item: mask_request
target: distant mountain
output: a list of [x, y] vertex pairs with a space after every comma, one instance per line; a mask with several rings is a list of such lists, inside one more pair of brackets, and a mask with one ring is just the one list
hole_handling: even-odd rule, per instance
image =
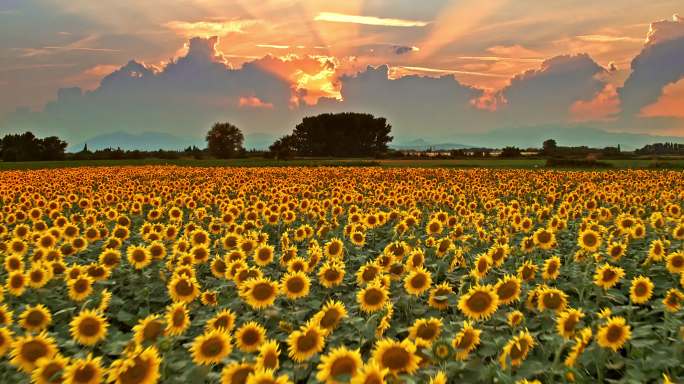
[[684, 143], [684, 137], [670, 136], [661, 136], [645, 134], [618, 132], [610, 132], [595, 128], [583, 126], [532, 126], [530, 127], [512, 127], [490, 131], [482, 134], [461, 135], [463, 139], [477, 146], [500, 148], [507, 146], [516, 146], [522, 148], [534, 147], [539, 148], [545, 139], [554, 139], [559, 146], [578, 146], [599, 147], [616, 146], [620, 145], [622, 150], [633, 150], [657, 142], [669, 142]]
[[[73, 152], [77, 152], [83, 149], [83, 147], [87, 142], [89, 150], [94, 151], [99, 149], [112, 148], [120, 148], [124, 150], [128, 150], [155, 151], [159, 149], [170, 150], [182, 150], [192, 145], [203, 148], [207, 145], [203, 138], [192, 138], [175, 136], [167, 133], [157, 132], [130, 133], [122, 132], [115, 132], [96, 136], [85, 141], [74, 145], [69, 145], [66, 151]], [[264, 133], [250, 133], [245, 135], [245, 140], [244, 145], [246, 149], [251, 149], [266, 150], [275, 141], [275, 136]]]
[[200, 139], [183, 138], [166, 133], [156, 132], [145, 132], [136, 134], [121, 132], [114, 132], [93, 137], [83, 142], [70, 146], [66, 149], [70, 152], [76, 152], [82, 150], [86, 143], [89, 150], [96, 150], [108, 148], [120, 148], [124, 150], [136, 150], [152, 151], [160, 149], [167, 150], [181, 150], [187, 148], [188, 146], [195, 145], [201, 148], [205, 146], [204, 140]]
[[425, 150], [429, 149], [440, 150], [461, 149], [466, 148], [470, 148], [473, 146], [468, 145], [449, 143], [439, 143], [429, 142], [424, 139], [416, 139], [410, 141], [402, 142], [394, 143], [396, 144], [390, 143], [390, 148], [397, 150]]

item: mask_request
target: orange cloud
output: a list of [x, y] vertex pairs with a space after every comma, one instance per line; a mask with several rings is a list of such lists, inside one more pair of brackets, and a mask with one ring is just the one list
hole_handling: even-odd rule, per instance
[[313, 18], [316, 21], [322, 21], [344, 23], [348, 23], [379, 26], [400, 27], [423, 27], [429, 24], [429, 23], [425, 21], [376, 17], [345, 14], [332, 12], [321, 12]]
[[616, 87], [612, 84], [607, 84], [602, 90], [595, 95], [593, 99], [587, 101], [581, 100], [576, 101], [570, 108], [570, 113], [572, 121], [576, 122], [597, 121], [612, 121], [620, 111], [620, 102]]
[[216, 21], [201, 21], [197, 22], [175, 21], [171, 21], [163, 25], [184, 37], [206, 37], [217, 36], [221, 37], [231, 33], [244, 33], [244, 28], [253, 25], [258, 22], [255, 20], [220, 20]]
[[645, 107], [640, 111], [640, 116], [645, 117], [669, 117], [684, 118], [684, 79], [682, 79], [677, 82], [666, 86], [663, 90], [661, 95], [656, 102]]
[[255, 108], [262, 108], [271, 109], [275, 106], [271, 103], [265, 103], [257, 97], [253, 96], [247, 97], [240, 97], [238, 105], [242, 108], [244, 107]]

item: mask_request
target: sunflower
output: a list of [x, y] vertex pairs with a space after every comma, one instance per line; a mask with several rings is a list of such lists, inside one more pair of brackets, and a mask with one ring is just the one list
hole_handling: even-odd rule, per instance
[[347, 317], [347, 310], [342, 302], [330, 299], [321, 310], [314, 315], [313, 320], [320, 328], [328, 334], [338, 327], [343, 318]]
[[524, 315], [522, 312], [518, 310], [514, 310], [507, 315], [507, 323], [508, 323], [510, 327], [516, 327], [520, 325], [525, 319]]
[[596, 252], [601, 245], [602, 241], [600, 234], [592, 229], [587, 229], [580, 232], [578, 238], [578, 245], [584, 250], [588, 252]]
[[332, 259], [338, 259], [343, 257], [344, 253], [344, 249], [342, 241], [336, 238], [333, 238], [327, 242], [324, 246], [324, 254], [327, 258]]
[[70, 332], [73, 339], [83, 345], [90, 346], [94, 345], [98, 342], [104, 340], [107, 334], [108, 323], [106, 318], [96, 311], [87, 309], [83, 309], [70, 323]]
[[648, 253], [647, 260], [653, 262], [659, 262], [664, 258], [665, 254], [665, 243], [661, 240], [653, 240], [650, 245]]
[[345, 274], [344, 264], [340, 263], [332, 262], [326, 262], [320, 267], [318, 274], [318, 280], [321, 285], [327, 288], [331, 288], [340, 284], [341, 284]]
[[645, 276], [638, 276], [633, 279], [631, 283], [630, 290], [630, 301], [635, 304], [644, 304], [649, 301], [653, 294], [654, 285], [650, 278]]
[[355, 231], [350, 234], [349, 238], [352, 243], [356, 246], [360, 248], [364, 246], [366, 242], [366, 236], [364, 232], [360, 231]]
[[165, 334], [172, 336], [177, 336], [182, 334], [190, 327], [190, 320], [188, 310], [186, 306], [186, 302], [176, 302], [168, 306], [165, 316], [165, 321], [166, 325]]
[[407, 292], [412, 295], [418, 296], [429, 289], [432, 283], [431, 273], [421, 267], [420, 267], [413, 270], [405, 277], [404, 282], [404, 287]]
[[196, 280], [197, 279], [182, 275], [176, 275], [171, 280], [168, 286], [168, 292], [173, 301], [176, 302], [183, 301], [181, 302], [189, 303], [199, 296], [200, 290]]
[[594, 276], [594, 282], [597, 286], [601, 287], [606, 290], [616, 285], [622, 277], [624, 277], [625, 273], [623, 269], [619, 267], [612, 266], [606, 263], [602, 266], [596, 269]]
[[458, 304], [459, 309], [469, 318], [474, 320], [487, 319], [497, 310], [499, 304], [499, 300], [494, 287], [490, 285], [477, 285], [470, 288], [468, 292], [460, 297]]
[[537, 308], [540, 311], [548, 310], [552, 310], [557, 313], [563, 311], [567, 306], [567, 294], [560, 289], [545, 286], [538, 289], [537, 296], [538, 294], [537, 301], [538, 299]]
[[669, 272], [673, 274], [679, 274], [684, 273], [684, 252], [680, 251], [678, 252], [674, 252], [670, 254], [666, 257], [666, 265]]
[[597, 341], [600, 347], [605, 348], [609, 348], [615, 351], [620, 350], [631, 337], [631, 328], [623, 317], [616, 316], [607, 318], [606, 323], [599, 328], [597, 332]]
[[224, 367], [221, 373], [221, 384], [246, 384], [248, 377], [256, 371], [253, 365], [248, 363], [243, 362], [241, 363], [237, 362], [233, 362]]
[[9, 308], [6, 303], [2, 305], [0, 305], [0, 326], [8, 326], [12, 324], [13, 322], [13, 312], [9, 310]]
[[502, 353], [499, 358], [499, 362], [504, 369], [507, 367], [507, 363], [509, 360], [512, 366], [519, 366], [527, 356], [529, 352], [534, 346], [535, 342], [531, 334], [526, 330], [521, 332], [516, 336], [512, 337], [503, 348]]
[[257, 247], [253, 255], [254, 261], [257, 265], [264, 267], [271, 263], [274, 259], [274, 247], [269, 245], [262, 245]]
[[19, 270], [10, 272], [7, 278], [6, 283], [6, 288], [9, 293], [15, 296], [21, 296], [25, 292], [27, 284], [27, 279], [23, 271]]
[[279, 361], [280, 351], [278, 342], [274, 340], [270, 340], [263, 343], [259, 348], [259, 353], [256, 360], [256, 369], [267, 369], [276, 370], [280, 367]]
[[38, 289], [43, 287], [49, 282], [52, 277], [52, 271], [47, 264], [41, 262], [33, 265], [31, 269], [27, 272], [28, 284], [30, 287]]
[[551, 231], [545, 228], [541, 228], [534, 232], [533, 237], [534, 244], [541, 249], [546, 250], [553, 248], [556, 244], [555, 234]]
[[303, 272], [289, 272], [282, 277], [280, 285], [282, 289], [284, 295], [285, 295], [292, 300], [300, 298], [305, 297], [309, 294], [310, 281], [307, 275]]
[[215, 330], [222, 330], [226, 332], [231, 332], [235, 325], [236, 315], [229, 309], [224, 309], [219, 311], [216, 315], [207, 321], [205, 328], [206, 331]]
[[382, 309], [389, 298], [388, 290], [377, 283], [371, 283], [357, 293], [357, 300], [363, 312], [368, 313], [376, 312]]
[[489, 255], [485, 254], [480, 254], [475, 258], [474, 262], [474, 266], [471, 271], [471, 275], [479, 279], [483, 279], [488, 273], [492, 265], [492, 261]]
[[442, 311], [448, 309], [449, 305], [449, 295], [453, 294], [453, 290], [451, 286], [447, 282], [443, 282], [430, 290], [428, 301], [429, 306]]
[[161, 361], [158, 350], [154, 347], [150, 347], [143, 349], [139, 347], [116, 360], [112, 363], [108, 372], [108, 381], [118, 384], [153, 384], [159, 382], [160, 374], [159, 370]]
[[499, 303], [505, 305], [519, 300], [521, 292], [521, 282], [519, 278], [511, 275], [506, 275], [502, 278], [500, 278], [495, 286], [496, 293], [499, 299]]
[[545, 260], [543, 268], [542, 277], [545, 280], [554, 280], [558, 277], [560, 273], [561, 261], [558, 256], [553, 256]]
[[588, 345], [593, 335], [590, 327], [586, 327], [579, 331], [579, 335], [575, 337], [575, 343], [572, 348], [568, 355], [564, 361], [564, 365], [568, 367], [572, 367]]
[[363, 366], [363, 362], [359, 350], [351, 350], [343, 346], [332, 349], [328, 354], [321, 357], [316, 377], [318, 381], [328, 384], [336, 384], [349, 381], [355, 377]]
[[225, 278], [227, 270], [227, 265], [224, 259], [220, 257], [215, 257], [212, 261], [210, 265], [210, 268], [213, 276], [219, 279]]
[[418, 369], [421, 358], [416, 353], [416, 346], [410, 340], [406, 339], [400, 342], [392, 339], [383, 339], [377, 342], [371, 357], [378, 363], [381, 368], [385, 368], [394, 374], [402, 373], [413, 374]]
[[443, 232], [443, 226], [441, 222], [437, 219], [431, 219], [426, 226], [426, 233], [431, 236], [437, 236]]
[[4, 265], [6, 272], [23, 272], [25, 267], [24, 262], [22, 257], [17, 255], [10, 255], [5, 256]]
[[7, 352], [11, 346], [13, 342], [13, 332], [9, 329], [4, 327], [0, 327], [0, 357], [4, 357]]
[[254, 309], [262, 309], [273, 305], [280, 289], [278, 283], [265, 278], [260, 277], [256, 278], [250, 279], [243, 283], [240, 294], [245, 301]]
[[52, 321], [52, 316], [48, 308], [41, 304], [38, 304], [34, 306], [27, 306], [23, 313], [19, 316], [19, 325], [28, 331], [33, 332], [39, 332], [47, 328]]
[[608, 246], [607, 251], [608, 256], [610, 257], [612, 261], [616, 262], [620, 260], [624, 255], [626, 251], [626, 247], [624, 243], [613, 242]]
[[58, 351], [55, 340], [49, 336], [45, 331], [37, 335], [28, 334], [14, 339], [11, 345], [11, 350], [10, 355], [12, 365], [16, 366], [24, 372], [29, 373], [35, 369], [35, 365], [38, 359], [43, 358], [52, 358]]
[[375, 263], [370, 261], [365, 264], [357, 271], [356, 276], [356, 280], [359, 285], [365, 285], [375, 280], [381, 272], [381, 267]]
[[84, 300], [91, 294], [93, 290], [92, 286], [93, 280], [91, 277], [84, 274], [80, 274], [76, 279], [70, 280], [67, 281], [69, 297], [73, 300], [79, 302]]
[[289, 357], [295, 361], [301, 363], [307, 360], [314, 355], [322, 351], [324, 347], [325, 339], [324, 340], [325, 333], [319, 326], [312, 322], [311, 322], [290, 334], [287, 339]]
[[577, 327], [580, 321], [584, 316], [584, 314], [581, 309], [571, 309], [573, 308], [562, 311], [558, 316], [556, 320], [556, 328], [559, 334], [564, 338], [570, 340], [574, 336], [576, 327]]
[[257, 369], [247, 377], [246, 384], [292, 384], [287, 375], [281, 375], [276, 378], [274, 370], [269, 370]]
[[227, 333], [219, 330], [215, 330], [199, 335], [193, 341], [190, 350], [192, 357], [194, 363], [200, 365], [210, 365], [218, 363], [230, 354], [232, 351], [231, 336]]
[[476, 348], [480, 343], [480, 335], [482, 331], [473, 327], [472, 322], [464, 321], [462, 328], [452, 341], [452, 345], [456, 353], [456, 358], [460, 360], [465, 360], [470, 352]]
[[672, 288], [667, 291], [665, 298], [662, 301], [664, 305], [666, 310], [673, 313], [678, 311], [681, 307], [684, 300], [684, 293], [675, 288]]
[[531, 261], [527, 260], [517, 269], [517, 273], [518, 277], [524, 281], [528, 282], [534, 280], [536, 275], [537, 269], [537, 265], [533, 264]]
[[389, 369], [381, 367], [374, 359], [370, 359], [363, 367], [359, 369], [357, 375], [351, 378], [350, 384], [380, 384], [385, 383], [385, 378], [389, 372]]
[[69, 359], [64, 357], [59, 354], [57, 354], [50, 358], [40, 358], [36, 363], [36, 367], [31, 374], [32, 383], [39, 384], [56, 384], [64, 382], [64, 371], [69, 363]]
[[159, 337], [161, 337], [165, 328], [164, 322], [159, 314], [151, 314], [141, 320], [133, 327], [134, 339], [137, 344], [141, 345], [145, 342], [151, 343], [155, 343]]
[[[266, 329], [255, 321], [251, 321], [244, 324], [235, 331], [236, 346], [243, 352], [253, 352], [258, 350], [261, 345], [266, 339]], [[227, 331], [222, 329], [222, 331], [227, 332]]]
[[142, 269], [149, 265], [152, 261], [152, 257], [150, 253], [147, 248], [140, 246], [131, 246], [127, 248], [126, 254], [128, 262], [136, 269]]
[[93, 358], [90, 354], [84, 359], [73, 359], [65, 369], [63, 374], [65, 384], [98, 384], [103, 381], [104, 371], [101, 365], [101, 357], [97, 357]]
[[426, 319], [417, 319], [409, 329], [409, 338], [416, 341], [415, 342], [417, 346], [426, 347], [430, 347], [435, 340], [439, 337], [442, 331], [442, 323], [441, 319], [433, 318], [428, 318]]

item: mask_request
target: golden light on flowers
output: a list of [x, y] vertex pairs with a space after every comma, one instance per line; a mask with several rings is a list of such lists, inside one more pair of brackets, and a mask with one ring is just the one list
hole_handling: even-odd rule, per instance
[[194, 339], [190, 348], [190, 352], [194, 363], [200, 365], [210, 365], [218, 363], [229, 355], [232, 351], [231, 337], [226, 332], [214, 330], [200, 335]]
[[149, 265], [152, 261], [152, 257], [150, 253], [147, 248], [139, 246], [132, 246], [127, 249], [127, 259], [129, 263], [136, 269], [140, 269], [144, 268]]
[[470, 288], [467, 293], [461, 296], [458, 303], [458, 307], [464, 315], [471, 319], [477, 320], [482, 319], [487, 319], [496, 312], [499, 304], [499, 299], [496, 293], [495, 288], [489, 285], [479, 286], [479, 285]]
[[633, 279], [631, 283], [630, 290], [630, 301], [635, 304], [643, 304], [649, 301], [653, 294], [654, 285], [650, 278], [645, 276], [638, 276]]
[[[4, 276], [0, 290], [0, 354], [13, 372], [5, 381], [66, 382], [68, 367], [84, 366], [80, 381], [96, 378], [86, 360], [99, 358], [102, 382], [143, 383], [182, 381], [207, 370], [212, 381], [258, 384], [301, 381], [304, 372], [325, 382], [382, 383], [411, 376], [415, 382], [490, 381], [510, 371], [513, 382], [523, 377], [594, 382], [623, 372], [609, 364], [592, 364], [603, 353], [598, 341], [618, 342], [609, 326], [621, 315], [635, 340], [618, 359], [627, 366], [655, 366], [641, 372], [644, 382], [660, 382], [664, 370], [644, 340], [658, 340], [658, 353], [676, 356], [683, 331], [676, 321], [684, 304], [682, 205], [684, 182], [679, 172], [666, 170], [576, 171], [546, 169], [524, 170], [358, 167], [306, 167], [250, 168], [147, 166], [0, 172], [0, 251]], [[474, 379], [466, 368], [453, 377], [453, 366], [482, 364], [495, 368], [478, 370]], [[523, 370], [543, 364], [545, 374], [534, 377]], [[149, 259], [149, 263], [137, 270], [134, 264]], [[667, 373], [674, 381], [679, 372], [671, 369]], [[348, 344], [360, 338], [376, 341]]]
[[616, 316], [607, 318], [604, 324], [598, 329], [596, 337], [598, 345], [603, 348], [611, 349], [614, 351], [620, 350], [631, 337], [631, 328], [623, 317]]
[[96, 311], [84, 309], [78, 315], [74, 317], [70, 323], [70, 334], [73, 339], [82, 345], [91, 346], [103, 340], [107, 334], [107, 329], [109, 325], [106, 318]]
[[316, 379], [327, 384], [335, 384], [345, 382], [356, 377], [359, 371], [363, 366], [361, 355], [358, 350], [351, 350], [343, 346], [332, 349], [328, 354], [322, 356], [318, 365], [318, 371], [316, 375]]

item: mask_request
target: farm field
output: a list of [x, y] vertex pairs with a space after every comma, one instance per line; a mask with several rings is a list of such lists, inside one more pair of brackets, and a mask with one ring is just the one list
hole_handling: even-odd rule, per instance
[[[36, 161], [22, 162], [0, 162], [0, 170], [14, 170], [82, 167], [167, 165], [205, 167], [308, 167], [331, 166], [357, 166], [366, 167], [371, 166], [387, 168], [487, 168], [528, 169], [545, 168], [545, 159], [379, 159], [345, 159], [323, 158], [306, 158], [289, 160], [285, 161], [261, 158], [222, 159], [174, 159], [170, 160], [158, 159], [97, 160]], [[637, 159], [603, 160], [613, 167], [607, 169], [641, 168], [646, 169], [653, 168], [656, 163], [667, 169], [684, 169], [684, 158], [669, 158], [665, 157], [658, 162], [651, 159]]]
[[[379, 167], [347, 167], [359, 162], [316, 160], [336, 167], [264, 167], [274, 162], [238, 159], [234, 162], [190, 161], [175, 166], [137, 162], [54, 162], [55, 169], [0, 171], [0, 383], [277, 383], [439, 383], [454, 382], [510, 383], [681, 382], [684, 378], [684, 178], [681, 170], [639, 170], [565, 171], [517, 168], [544, 167], [541, 160], [500, 161], [497, 169], [486, 168], [494, 163], [436, 160], [409, 163], [401, 160], [378, 160]], [[23, 168], [43, 167], [47, 164], [25, 163]], [[0, 163], [0, 168], [11, 169], [18, 163]], [[62, 166], [95, 165], [99, 167], [66, 168]], [[312, 165], [295, 160], [286, 165]], [[641, 162], [620, 165], [640, 168]]]

